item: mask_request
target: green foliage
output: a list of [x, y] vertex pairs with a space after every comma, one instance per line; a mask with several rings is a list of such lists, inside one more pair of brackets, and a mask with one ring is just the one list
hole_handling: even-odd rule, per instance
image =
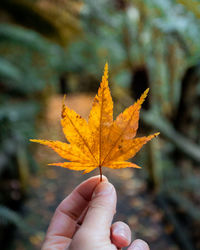
[[[49, 84], [54, 84], [57, 79], [58, 73], [62, 72], [63, 68], [61, 62], [65, 59], [63, 55], [62, 50], [59, 46], [49, 42], [33, 31], [28, 30], [15, 26], [8, 25], [2, 24], [0, 27], [0, 50], [3, 57], [0, 59], [4, 61], [0, 64], [0, 73], [6, 76], [3, 83], [7, 87], [15, 90], [21, 93], [32, 93], [36, 91], [41, 91], [46, 85], [47, 80]], [[10, 81], [12, 79], [15, 81]], [[7, 62], [4, 60], [8, 60]]]
[[[33, 137], [35, 133], [35, 122], [43, 104], [48, 93], [44, 94], [47, 89], [56, 89], [56, 83], [58, 83], [59, 76], [65, 67], [63, 63], [65, 56], [63, 49], [54, 43], [50, 42], [34, 31], [28, 30], [18, 26], [7, 24], [0, 24], [0, 51], [1, 55], [0, 60], [0, 154], [0, 204], [0, 229], [3, 238], [4, 236], [4, 228], [11, 223], [16, 225], [21, 231], [27, 227], [18, 213], [22, 203], [27, 194], [29, 183], [29, 177], [32, 172], [36, 170], [34, 161], [29, 150], [29, 138]], [[12, 182], [17, 183], [15, 188], [12, 187]], [[16, 197], [12, 197], [12, 192], [16, 193]]]
[[183, 0], [177, 0], [177, 2], [183, 5], [189, 10], [193, 12], [196, 16], [198, 18], [200, 18], [200, 5], [199, 1], [193, 0], [189, 1]]
[[20, 82], [22, 79], [22, 74], [16, 66], [11, 63], [7, 60], [1, 57], [0, 58], [0, 77], [3, 81], [8, 82], [6, 81], [11, 82], [11, 81], [15, 82]]
[[4, 206], [0, 205], [0, 224], [2, 225], [13, 224], [23, 230], [28, 230], [28, 227], [24, 222], [22, 217], [18, 215], [19, 214], [10, 209]]
[[31, 28], [35, 30], [40, 33], [45, 34], [48, 36], [57, 36], [60, 40], [60, 35], [58, 30], [53, 21], [35, 5], [34, 1], [24, 0], [2, 0], [1, 3], [1, 10], [15, 20], [15, 22], [19, 24], [28, 28]]
[[[1, 131], [0, 129], [1, 144], [4, 154], [4, 159], [7, 159], [6, 162], [10, 162], [11, 156], [16, 154], [18, 146], [27, 147], [28, 138], [34, 133], [34, 122], [39, 109], [39, 104], [37, 95], [46, 88], [47, 84], [55, 85], [58, 80], [59, 73], [63, 70], [62, 62], [63, 58], [62, 54], [62, 49], [58, 46], [49, 42], [33, 31], [27, 30], [16, 26], [5, 24], [0, 24], [0, 49], [1, 53], [0, 64], [0, 83], [2, 91], [0, 94], [0, 121]], [[7, 143], [7, 139], [11, 145], [12, 144], [16, 146], [15, 151], [10, 154], [5, 146]], [[7, 164], [1, 166], [1, 170], [5, 168]], [[28, 96], [31, 99], [27, 99]]]
[[20, 45], [22, 48], [22, 46], [32, 50], [41, 52], [43, 54], [48, 51], [50, 46], [50, 42], [49, 42], [43, 38], [42, 37], [42, 36], [35, 32], [30, 30], [28, 30], [19, 26], [7, 24], [8, 23], [2, 23], [4, 24], [0, 24], [0, 42], [3, 43], [8, 42], [9, 44], [16, 45]]

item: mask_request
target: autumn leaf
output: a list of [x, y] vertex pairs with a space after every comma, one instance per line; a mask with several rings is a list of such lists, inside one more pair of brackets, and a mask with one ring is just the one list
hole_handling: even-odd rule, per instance
[[79, 171], [84, 171], [84, 173], [88, 173], [96, 168], [100, 168], [100, 176], [102, 176], [102, 167], [106, 167], [114, 169], [126, 168], [127, 167], [140, 168], [139, 166], [127, 160], [133, 157], [142, 147], [142, 146], [160, 133], [156, 133], [148, 136], [135, 138], [138, 127], [139, 115], [142, 103], [143, 103], [148, 93], [149, 89], [144, 92], [138, 101], [126, 109], [113, 121], [113, 103], [108, 84], [108, 64], [106, 63], [101, 83], [97, 94], [94, 99], [91, 111], [90, 110], [89, 120], [87, 121], [78, 114], [63, 103], [61, 124], [68, 143], [58, 141], [44, 140], [37, 140], [31, 139], [30, 141], [39, 143], [47, 146], [51, 148], [63, 158], [67, 160], [67, 162], [48, 164]]

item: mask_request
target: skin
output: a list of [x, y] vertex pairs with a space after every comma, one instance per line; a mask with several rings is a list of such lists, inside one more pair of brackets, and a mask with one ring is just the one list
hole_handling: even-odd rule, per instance
[[57, 208], [54, 214], [47, 232], [44, 243], [41, 250], [93, 250], [117, 250], [129, 246], [128, 250], [149, 250], [147, 243], [141, 240], [136, 240], [131, 243], [131, 232], [129, 226], [123, 222], [119, 221], [112, 224], [113, 217], [116, 211], [116, 203], [117, 201], [115, 188], [112, 184], [108, 182], [107, 178], [103, 176], [103, 181], [99, 183], [99, 176], [95, 176], [85, 181], [73, 190], [71, 194], [64, 199]]

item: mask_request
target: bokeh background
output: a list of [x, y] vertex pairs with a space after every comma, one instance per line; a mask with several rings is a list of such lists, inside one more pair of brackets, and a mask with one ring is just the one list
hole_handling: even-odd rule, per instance
[[142, 166], [142, 170], [127, 169], [119, 170], [111, 170], [104, 168], [103, 172], [115, 186], [118, 194], [118, 212], [114, 220], [123, 220], [129, 224], [133, 232], [133, 238], [139, 237], [147, 241], [153, 250], [189, 250], [200, 249], [200, 132], [200, 2], [196, 0], [79, 0], [1, 0], [0, 7], [0, 243], [1, 249], [33, 250], [40, 249], [50, 219], [57, 205], [79, 183], [90, 176], [98, 173], [98, 170], [86, 175], [57, 167], [46, 167], [47, 163], [61, 160], [53, 151], [42, 146], [28, 142], [30, 138], [54, 139], [65, 141], [60, 124], [60, 116], [63, 94], [67, 94], [67, 104], [86, 118], [91, 107], [92, 99], [98, 88], [105, 62], [108, 61], [110, 74], [109, 81], [115, 105], [115, 115], [131, 104], [137, 99], [146, 88], [150, 87], [150, 94], [145, 102], [141, 114], [138, 136], [158, 131], [162, 132], [158, 138], [153, 140], [145, 146], [133, 161]]

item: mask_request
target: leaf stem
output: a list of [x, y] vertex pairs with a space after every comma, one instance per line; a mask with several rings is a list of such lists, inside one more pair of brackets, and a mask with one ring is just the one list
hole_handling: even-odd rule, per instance
[[100, 174], [100, 182], [102, 182], [102, 166], [99, 166]]

